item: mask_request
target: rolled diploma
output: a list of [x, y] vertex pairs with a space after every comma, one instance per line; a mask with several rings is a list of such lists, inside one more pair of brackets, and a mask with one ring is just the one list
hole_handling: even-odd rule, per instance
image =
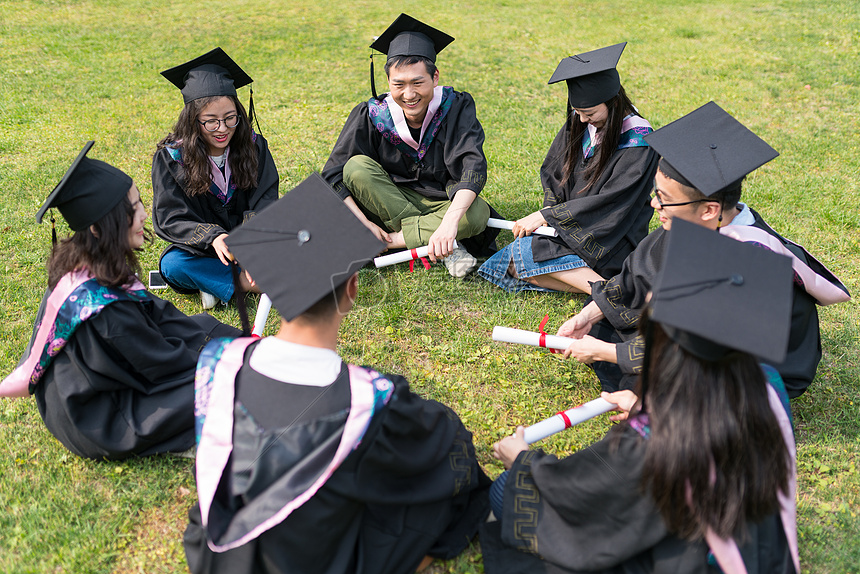
[[[511, 221], [494, 218], [489, 218], [487, 224], [488, 227], [501, 229], [512, 230], [513, 226], [515, 222]], [[541, 226], [532, 231], [533, 234], [556, 237], [558, 235], [556, 230], [552, 227], [548, 226]]]
[[[378, 257], [374, 259], [374, 263], [377, 268], [383, 267], [418, 259], [428, 255], [428, 246], [423, 246], [418, 248], [406, 250], [392, 254]], [[455, 249], [459, 246], [455, 240], [452, 245]]]
[[560, 413], [526, 428], [524, 432], [524, 439], [527, 444], [531, 444], [580, 423], [599, 415], [613, 410], [617, 406], [602, 398], [598, 398], [576, 407], [563, 412], [567, 419]]
[[263, 333], [267, 320], [272, 304], [271, 300], [266, 294], [262, 294], [258, 305], [252, 334], [261, 337]]
[[498, 326], [495, 326], [492, 333], [492, 340], [499, 342], [505, 342], [537, 346], [564, 351], [576, 339], [551, 335], [545, 335], [545, 345], [540, 345], [541, 334], [536, 332]]

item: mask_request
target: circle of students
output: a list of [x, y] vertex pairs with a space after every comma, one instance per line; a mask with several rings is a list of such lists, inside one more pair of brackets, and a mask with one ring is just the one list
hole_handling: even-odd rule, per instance
[[[626, 43], [563, 58], [548, 83], [567, 82], [567, 116], [540, 169], [544, 207], [507, 225], [515, 240], [497, 251], [500, 215], [480, 195], [487, 176], [483, 134], [471, 95], [440, 85], [436, 57], [454, 38], [403, 13], [370, 47], [387, 55], [388, 91], [353, 108], [324, 168], [279, 199], [277, 172], [265, 138], [254, 130], [253, 91], [247, 112], [236, 93], [252, 79], [220, 48], [161, 73], [183, 93], [184, 106], [172, 132], [159, 142], [152, 163], [153, 229], [168, 245], [151, 277], [182, 293], [200, 293], [204, 309], [235, 299], [243, 315], [244, 332], [204, 314], [188, 317], [144, 288], [136, 254], [151, 238], [139, 192], [129, 175], [87, 155], [94, 143], [88, 142], [37, 214], [37, 222], [57, 207], [74, 234], [54, 244], [48, 264], [49, 284], [21, 363], [0, 385], [0, 397], [34, 396], [48, 431], [79, 457], [113, 460], [166, 452], [194, 457], [199, 501], [190, 511], [184, 543], [191, 572], [413, 572], [462, 552], [479, 531], [486, 572], [799, 572], [795, 515], [795, 450], [789, 402], [812, 383], [821, 354], [816, 306], [849, 300], [846, 287], [806, 250], [773, 231], [755, 210], [740, 201], [744, 177], [779, 154], [712, 101], [655, 132], [626, 95], [616, 68]], [[450, 408], [412, 393], [405, 378], [343, 363], [336, 351], [338, 329], [358, 294], [357, 271], [384, 250], [403, 250], [411, 260], [421, 247], [431, 261], [442, 260], [452, 277], [476, 274], [508, 291], [559, 291], [588, 294], [588, 304], [559, 328], [564, 355], [593, 366], [616, 424], [601, 441], [561, 459], [529, 446], [523, 426], [492, 446], [507, 471], [491, 482], [477, 462], [471, 435]], [[266, 293], [282, 319], [276, 336], [249, 338], [243, 292]], [[647, 233], [655, 209], [661, 226]]]

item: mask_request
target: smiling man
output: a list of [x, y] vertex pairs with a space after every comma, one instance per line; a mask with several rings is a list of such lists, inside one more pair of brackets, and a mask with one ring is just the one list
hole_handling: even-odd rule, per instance
[[465, 240], [464, 245], [476, 255], [485, 255], [496, 235], [485, 228], [491, 209], [479, 195], [486, 181], [487, 163], [483, 152], [484, 132], [476, 116], [475, 102], [470, 95], [440, 85], [435, 56], [455, 38], [402, 13], [370, 47], [387, 54], [386, 70], [390, 92], [373, 98], [353, 108], [325, 166], [322, 174], [358, 219], [391, 249], [429, 245], [429, 259], [443, 258], [449, 273], [457, 278], [467, 275], [477, 264], [476, 258], [462, 247], [454, 248], [454, 240]]
[[[790, 336], [787, 359], [777, 367], [791, 399], [801, 395], [813, 380], [821, 357], [821, 347], [816, 303], [824, 305], [849, 300], [848, 291], [838, 279], [804, 249], [773, 231], [757, 212], [740, 202], [742, 182], [745, 176], [778, 155], [770, 146], [712, 101], [693, 112], [645, 137], [646, 141], [661, 157], [656, 174], [652, 206], [658, 214], [661, 226], [646, 237], [626, 259], [620, 273], [609, 280], [592, 283], [593, 300], [559, 329], [558, 335], [576, 338], [564, 354], [592, 365], [605, 391], [631, 390], [642, 368], [645, 342], [636, 330], [640, 314], [662, 265], [673, 219], [682, 219], [742, 241], [754, 243], [793, 258], [795, 274]], [[714, 252], [715, 260], [722, 255]]]

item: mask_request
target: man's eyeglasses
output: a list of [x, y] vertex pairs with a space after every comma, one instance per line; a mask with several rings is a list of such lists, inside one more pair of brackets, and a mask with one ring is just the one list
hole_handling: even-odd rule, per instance
[[663, 203], [660, 191], [653, 187], [651, 194], [651, 196], [656, 198], [661, 208], [683, 206], [701, 202], [707, 202], [711, 201], [716, 202], [716, 200], [708, 198], [704, 198], [685, 202], [667, 203]]
[[231, 129], [236, 127], [240, 121], [240, 116], [234, 114], [222, 119], [208, 119], [204, 121], [198, 121], [207, 131], [211, 132], [218, 131], [222, 122], [226, 128]]

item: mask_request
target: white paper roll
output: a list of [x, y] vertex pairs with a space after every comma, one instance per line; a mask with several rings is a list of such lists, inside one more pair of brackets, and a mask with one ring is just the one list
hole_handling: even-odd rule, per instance
[[598, 398], [564, 412], [570, 422], [569, 426], [561, 414], [557, 414], [551, 417], [526, 428], [524, 432], [524, 439], [527, 444], [531, 444], [554, 434], [604, 413], [611, 411], [616, 408], [615, 404], [609, 402], [602, 398]]
[[[541, 333], [499, 326], [495, 326], [492, 333], [492, 340], [500, 342], [505, 342], [529, 345], [534, 346], [540, 346]], [[545, 347], [557, 350], [566, 350], [575, 339], [551, 335], [545, 335]]]
[[[487, 224], [488, 227], [501, 229], [512, 230], [513, 226], [515, 222], [511, 221], [494, 218], [489, 218]], [[541, 226], [532, 231], [533, 234], [556, 237], [558, 235], [556, 230], [549, 226]]]
[[266, 294], [262, 294], [258, 305], [252, 334], [262, 337], [263, 333], [272, 304], [271, 300]]
[[[410, 250], [406, 250], [388, 255], [381, 256], [374, 259], [374, 263], [377, 268], [383, 267], [418, 259], [428, 255], [428, 246], [424, 246]], [[452, 245], [455, 249], [459, 246], [455, 240]]]

